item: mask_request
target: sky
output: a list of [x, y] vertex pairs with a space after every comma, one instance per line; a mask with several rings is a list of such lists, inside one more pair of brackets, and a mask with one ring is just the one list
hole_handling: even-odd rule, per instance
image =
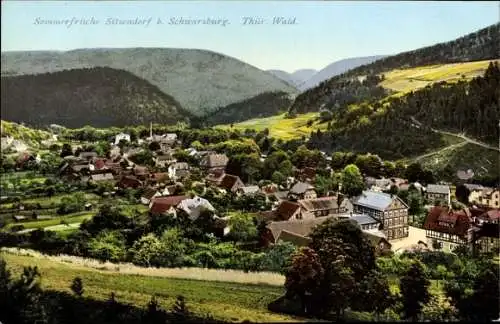
[[[498, 22], [500, 1], [482, 2], [444, 2], [310, 1], [45, 1], [7, 1], [1, 2], [1, 51], [36, 50], [69, 50], [79, 48], [152, 47], [193, 48], [215, 51], [238, 59], [262, 69], [280, 69], [290, 72], [305, 68], [320, 69], [337, 60], [353, 57], [394, 54], [445, 41], [451, 40]], [[219, 19], [226, 24], [175, 25], [169, 24], [173, 17], [177, 23], [179, 18], [188, 19]], [[109, 19], [132, 20], [137, 19], [145, 23], [132, 25], [105, 24]], [[264, 20], [263, 24], [244, 24], [244, 17], [260, 18]], [[294, 24], [272, 24], [275, 17], [289, 18]], [[98, 23], [86, 25], [66, 22], [64, 20], [80, 21], [81, 19]], [[63, 24], [48, 24], [57, 20]]]

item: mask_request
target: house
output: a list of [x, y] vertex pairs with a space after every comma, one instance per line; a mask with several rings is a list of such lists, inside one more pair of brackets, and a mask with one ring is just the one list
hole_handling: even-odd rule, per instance
[[211, 153], [213, 154], [208, 154], [203, 157], [202, 158], [200, 162], [200, 166], [205, 169], [210, 171], [213, 170], [223, 170], [226, 168], [227, 164], [229, 161], [228, 157], [224, 154], [215, 154]]
[[110, 172], [105, 172], [107, 173], [102, 173], [94, 174], [90, 175], [89, 182], [95, 183], [102, 182], [113, 181], [115, 180], [113, 174]]
[[381, 178], [379, 179], [371, 177], [365, 177], [365, 183], [368, 189], [372, 191], [381, 192], [389, 190], [394, 186], [398, 188], [403, 190], [407, 189], [409, 185], [407, 180], [399, 178]]
[[115, 159], [119, 157], [121, 157], [121, 151], [120, 147], [116, 146], [112, 146], [110, 150], [110, 157], [111, 159]]
[[366, 214], [378, 220], [382, 225], [383, 231], [389, 241], [395, 239], [403, 238], [408, 236], [408, 207], [405, 202], [395, 195], [371, 191], [364, 191], [361, 195], [353, 199], [354, 212], [359, 213]]
[[483, 206], [493, 208], [500, 208], [500, 189], [484, 188], [486, 189], [481, 190], [480, 194], [478, 196], [477, 200], [474, 201], [474, 203], [480, 206]]
[[468, 245], [470, 236], [468, 236], [472, 220], [469, 213], [465, 210], [459, 211], [451, 211], [448, 207], [440, 206], [434, 206], [429, 212], [424, 223], [424, 228], [426, 232], [427, 245], [434, 248], [437, 247], [446, 252], [452, 252], [458, 245]]
[[313, 186], [307, 183], [301, 182], [296, 182], [289, 191], [288, 194], [288, 198], [293, 200], [306, 199], [313, 199], [317, 198], [317, 195]]
[[175, 216], [177, 215], [176, 208], [182, 201], [190, 198], [187, 196], [171, 196], [167, 197], [154, 197], [151, 201], [149, 205], [149, 212], [154, 215], [163, 214], [172, 214]]
[[380, 232], [376, 232], [363, 230], [363, 235], [364, 233], [365, 238], [367, 238], [372, 247], [374, 247], [376, 257], [377, 256], [386, 255], [390, 253], [392, 248], [392, 247], [391, 243], [387, 240], [384, 234]]
[[[327, 220], [336, 217], [334, 216], [330, 216], [304, 220], [296, 220], [273, 222], [267, 225], [262, 238], [265, 244], [275, 244], [281, 241], [291, 243], [298, 246], [308, 246], [311, 242], [309, 236], [315, 227], [323, 223]], [[388, 253], [391, 249], [391, 245], [383, 234], [379, 233], [366, 231], [362, 230], [363, 235], [367, 238], [369, 242], [375, 249], [376, 256]]]
[[96, 152], [80, 152], [78, 156], [80, 159], [84, 159], [88, 161], [95, 159], [99, 156], [98, 155]]
[[162, 172], [158, 173], [151, 173], [149, 178], [148, 181], [151, 185], [157, 186], [158, 185], [167, 183], [170, 179], [169, 178], [168, 173]]
[[189, 174], [189, 167], [188, 163], [184, 162], [178, 162], [171, 164], [168, 168], [168, 174], [169, 178], [175, 181], [185, 178], [190, 175]]
[[353, 208], [351, 202], [347, 199], [340, 199], [336, 196], [329, 196], [331, 197], [326, 197], [311, 199], [302, 199], [297, 201], [301, 209], [299, 215], [298, 214], [299, 219], [305, 219], [321, 217], [335, 215], [348, 212], [352, 212]]
[[148, 168], [143, 166], [135, 165], [132, 170], [132, 174], [140, 180], [143, 181], [148, 179], [149, 177], [150, 179], [150, 174]]
[[233, 193], [236, 193], [238, 189], [244, 187], [244, 184], [238, 176], [230, 175], [229, 174], [225, 174], [222, 179], [219, 185], [219, 187]]
[[285, 200], [281, 202], [275, 210], [260, 213], [259, 218], [266, 221], [284, 221], [292, 219], [300, 219], [301, 215], [300, 214], [300, 205], [295, 202]]
[[350, 213], [349, 218], [353, 220], [359, 225], [362, 230], [366, 231], [375, 232], [379, 232], [380, 222], [368, 215], [364, 214], [351, 214]]
[[451, 196], [450, 187], [447, 185], [445, 185], [429, 184], [426, 188], [425, 192], [425, 196], [429, 203], [433, 205], [437, 204], [439, 202], [445, 203], [446, 205], [450, 205], [451, 203]]
[[134, 176], [123, 176], [119, 182], [118, 185], [120, 188], [131, 188], [136, 189], [143, 186], [143, 185], [142, 181], [141, 181]]
[[238, 188], [236, 193], [239, 195], [243, 195], [247, 196], [254, 195], [260, 193], [260, 189], [258, 186], [254, 185], [250, 186], [246, 186]]
[[159, 155], [154, 158], [155, 166], [159, 168], [165, 168], [169, 166], [171, 164], [176, 162], [177, 161], [175, 157], [174, 156], [174, 152], [172, 151], [168, 151], [163, 154]]
[[205, 181], [209, 184], [215, 185], [219, 185], [221, 182], [225, 174], [225, 171], [220, 169], [216, 170], [210, 171], [206, 177], [205, 176]]
[[115, 136], [114, 146], [119, 144], [121, 140], [123, 140], [127, 142], [131, 142], [131, 138], [129, 134], [121, 133], [120, 133]]
[[158, 197], [162, 195], [161, 194], [157, 189], [151, 188], [147, 188], [142, 194], [140, 199], [142, 204], [146, 205], [150, 206], [149, 205], [154, 197]]
[[188, 214], [191, 220], [196, 220], [200, 215], [203, 210], [208, 210], [214, 212], [215, 208], [212, 206], [208, 200], [196, 196], [191, 199], [185, 199], [180, 202], [177, 207], [180, 210], [182, 210]]

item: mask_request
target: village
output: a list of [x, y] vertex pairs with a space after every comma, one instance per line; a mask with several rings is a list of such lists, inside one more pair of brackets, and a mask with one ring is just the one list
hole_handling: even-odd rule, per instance
[[[311, 241], [308, 236], [314, 227], [329, 219], [350, 219], [360, 227], [379, 255], [410, 250], [440, 250], [451, 253], [458, 247], [464, 247], [476, 253], [498, 253], [500, 249], [499, 229], [500, 209], [500, 190], [467, 183], [454, 187], [444, 183], [423, 185], [400, 178], [376, 178], [364, 175], [364, 187], [361, 194], [350, 197], [341, 193], [341, 182], [337, 191], [318, 192], [315, 186], [316, 168], [307, 166], [301, 169], [294, 168], [294, 174], [279, 184], [268, 181], [244, 183], [240, 177], [226, 172], [229, 158], [226, 154], [208, 150], [198, 150], [193, 147], [183, 149], [176, 133], [154, 134], [151, 127], [149, 136], [132, 141], [130, 134], [120, 133], [113, 137], [107, 156], [100, 156], [96, 151], [87, 151], [79, 147], [63, 158], [63, 162], [56, 173], [59, 180], [89, 188], [99, 187], [101, 196], [110, 199], [124, 190], [134, 190], [144, 210], [151, 215], [186, 215], [193, 222], [205, 211], [210, 211], [223, 236], [231, 232], [230, 217], [239, 210], [223, 210], [215, 208], [207, 192], [219, 199], [230, 197], [246, 202], [256, 202], [256, 207], [252, 211], [253, 220], [259, 227], [259, 241], [265, 246], [286, 242], [305, 247]], [[52, 217], [28, 212], [22, 200], [8, 208], [2, 208], [4, 226], [11, 222], [9, 230], [27, 233], [37, 228], [24, 225]], [[410, 190], [420, 193], [425, 203], [423, 223], [416, 227], [409, 204], [395, 193]], [[151, 154], [153, 165], [144, 165], [132, 162], [133, 156], [145, 151]], [[40, 163], [40, 157], [21, 152], [17, 162], [19, 167], [26, 163]], [[458, 197], [464, 203], [458, 208], [451, 207]], [[85, 211], [93, 211], [92, 203], [84, 201]], [[178, 150], [184, 151], [182, 161], [176, 158]], [[61, 229], [70, 224], [63, 222], [55, 227]], [[260, 159], [263, 163], [268, 155], [261, 154]], [[327, 165], [326, 171], [333, 173], [331, 167]], [[11, 219], [6, 221], [6, 215], [11, 215]]]

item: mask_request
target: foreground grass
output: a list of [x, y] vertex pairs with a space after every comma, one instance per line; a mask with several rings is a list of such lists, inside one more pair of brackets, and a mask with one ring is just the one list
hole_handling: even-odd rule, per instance
[[[38, 266], [42, 275], [42, 288], [70, 292], [69, 287], [73, 279], [78, 276], [82, 278], [84, 284], [85, 296], [100, 300], [108, 299], [112, 291], [116, 293], [116, 298], [120, 301], [142, 306], [147, 304], [152, 295], [156, 295], [161, 307], [170, 308], [173, 304], [177, 295], [184, 295], [190, 310], [199, 315], [210, 314], [218, 319], [232, 321], [240, 321], [247, 320], [259, 322], [286, 321], [297, 321], [298, 319], [290, 316], [272, 313], [267, 310], [268, 303], [281, 296], [284, 291], [282, 287], [267, 285], [248, 284], [205, 280], [206, 281], [196, 280], [115, 273], [92, 269], [76, 264], [63, 263], [44, 258], [15, 255], [10, 253], [0, 252], [0, 257], [4, 258], [11, 269], [18, 274], [24, 266]], [[226, 271], [219, 271], [218, 275], [220, 280], [230, 279]], [[165, 269], [177, 271], [188, 271], [185, 269]], [[200, 268], [199, 271], [209, 271]], [[209, 274], [214, 279], [214, 274]]]
[[384, 87], [396, 91], [404, 93], [421, 88], [433, 83], [442, 81], [451, 82], [456, 82], [460, 80], [468, 80], [480, 75], [483, 75], [490, 61], [491, 60], [482, 61], [459, 63], [424, 66], [406, 69], [396, 69], [386, 73], [384, 73], [386, 79], [380, 84]]
[[[262, 131], [269, 128], [270, 136], [279, 139], [288, 140], [310, 135], [311, 131], [315, 131], [319, 129], [326, 130], [327, 126], [327, 123], [323, 123], [319, 124], [316, 120], [318, 113], [299, 114], [294, 118], [285, 118], [285, 114], [276, 115], [271, 117], [251, 119], [243, 122], [233, 124], [233, 129], [243, 131], [246, 129], [252, 129], [258, 131]], [[231, 125], [219, 125], [215, 128], [226, 129], [231, 129]], [[315, 121], [311, 127], [306, 125], [311, 120]]]

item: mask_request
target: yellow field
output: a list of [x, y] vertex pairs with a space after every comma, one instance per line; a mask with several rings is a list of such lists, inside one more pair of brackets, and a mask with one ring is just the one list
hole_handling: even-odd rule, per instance
[[474, 77], [482, 75], [488, 66], [490, 60], [481, 61], [461, 63], [424, 66], [406, 69], [396, 69], [386, 73], [384, 73], [386, 79], [380, 84], [384, 87], [399, 92], [406, 92], [421, 88], [433, 83], [442, 81], [451, 82], [455, 82], [464, 79], [470, 79]]
[[[270, 136], [279, 139], [288, 140], [302, 137], [303, 136], [309, 136], [311, 131], [319, 129], [324, 131], [327, 127], [327, 123], [319, 124], [316, 120], [319, 114], [314, 112], [305, 114], [297, 115], [297, 117], [291, 119], [285, 118], [285, 114], [282, 114], [265, 118], [257, 118], [234, 124], [232, 128], [243, 131], [246, 129], [253, 129], [257, 131], [262, 131], [268, 128], [270, 132]], [[226, 129], [231, 129], [230, 125], [219, 125], [215, 128]], [[309, 120], [315, 120], [311, 127], [306, 126]]]

